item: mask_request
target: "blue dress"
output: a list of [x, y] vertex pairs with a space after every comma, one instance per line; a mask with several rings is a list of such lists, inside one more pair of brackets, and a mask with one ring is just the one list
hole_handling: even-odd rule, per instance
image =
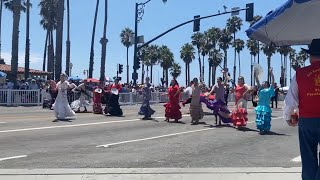
[[258, 95], [259, 98], [258, 105], [255, 109], [256, 113], [256, 121], [257, 129], [259, 129], [261, 131], [270, 131], [271, 125], [271, 115], [272, 111], [270, 107], [270, 101], [272, 96], [273, 98], [274, 94], [274, 89], [271, 85], [270, 88], [260, 88]]
[[146, 117], [144, 118], [149, 118], [156, 112], [152, 109], [151, 109], [150, 105], [151, 93], [151, 89], [150, 91], [151, 84], [147, 83], [149, 84], [145, 84], [142, 91], [143, 97], [143, 102], [139, 112], [138, 113], [139, 115], [143, 115]]

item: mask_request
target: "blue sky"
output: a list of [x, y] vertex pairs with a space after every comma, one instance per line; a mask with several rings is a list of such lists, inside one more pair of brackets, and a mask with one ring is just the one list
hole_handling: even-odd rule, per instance
[[[153, 0], [145, 6], [145, 13], [142, 20], [139, 24], [139, 35], [144, 35], [145, 42], [170, 28], [185, 21], [192, 19], [194, 15], [199, 15], [204, 16], [217, 13], [218, 10], [223, 11], [223, 5], [227, 6], [229, 10], [233, 7], [245, 8], [246, 3], [255, 3], [255, 15], [266, 15], [269, 11], [274, 9], [286, 2], [286, 0], [253, 0], [249, 1], [239, 0], [170, 0], [164, 5], [162, 0]], [[88, 69], [92, 27], [95, 7], [95, 1], [74, 0], [70, 0], [71, 12], [71, 61], [74, 66], [72, 70], [72, 75], [77, 75], [80, 77], [85, 77], [83, 71]], [[107, 37], [109, 41], [107, 45], [106, 72], [106, 76], [114, 77], [116, 73], [116, 63], [124, 64], [124, 72], [126, 61], [126, 48], [121, 44], [119, 34], [124, 27], [129, 27], [134, 30], [134, 14], [135, 2], [144, 2], [141, 0], [109, 0], [109, 15], [107, 31]], [[31, 68], [38, 69], [42, 69], [42, 63], [45, 38], [45, 32], [39, 24], [40, 18], [38, 4], [40, 0], [30, 0], [33, 5], [31, 12], [31, 27], [30, 31], [31, 49]], [[191, 41], [192, 29], [192, 24], [180, 28], [168, 34], [154, 42], [154, 44], [162, 45], [166, 45], [171, 49], [174, 54], [176, 62], [180, 63], [182, 69], [182, 73], [178, 79], [182, 85], [185, 83], [183, 62], [180, 58], [180, 50], [182, 45]], [[2, 31], [2, 56], [5, 60], [10, 65], [11, 53], [12, 13], [4, 9]], [[98, 78], [100, 69], [101, 47], [99, 40], [102, 36], [104, 16], [104, 1], [100, 1], [100, 5], [95, 44], [95, 54], [94, 77]], [[226, 21], [231, 15], [224, 15], [201, 21], [201, 33], [211, 27], [217, 27], [221, 28], [225, 27]], [[25, 42], [25, 13], [21, 15], [20, 29], [19, 66], [23, 66]], [[242, 74], [245, 78], [248, 84], [250, 84], [250, 56], [249, 51], [245, 49], [241, 54], [242, 66]], [[276, 81], [279, 81], [280, 69], [280, 55], [277, 54], [272, 57], [272, 65], [274, 69], [276, 77]], [[158, 66], [154, 68], [154, 82], [158, 83], [163, 71]], [[247, 41], [245, 31], [248, 27], [248, 23], [244, 22], [242, 29], [236, 36]], [[191, 66], [191, 77], [197, 77], [199, 73], [196, 59]], [[231, 70], [233, 66], [234, 53], [231, 47], [228, 52], [228, 66]], [[133, 48], [130, 48], [129, 54], [130, 70], [130, 78], [132, 71]], [[266, 57], [261, 54], [260, 62], [266, 71]], [[205, 82], [207, 82], [207, 72], [208, 62], [206, 59], [205, 64]], [[65, 48], [66, 32], [64, 38], [63, 61], [65, 61]], [[240, 16], [243, 20], [246, 12], [240, 12]], [[126, 81], [126, 75], [123, 73], [123, 80]], [[63, 72], [66, 66], [63, 62]], [[139, 72], [139, 77], [141, 76], [141, 72]]]

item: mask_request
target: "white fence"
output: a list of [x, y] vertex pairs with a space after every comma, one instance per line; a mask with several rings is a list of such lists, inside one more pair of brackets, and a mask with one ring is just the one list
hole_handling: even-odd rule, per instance
[[[28, 106], [26, 105], [41, 106], [42, 104], [44, 99], [50, 99], [50, 95], [44, 90], [0, 90], [0, 105], [5, 106]], [[143, 98], [141, 93], [120, 93], [119, 96], [119, 103], [122, 105], [130, 105], [142, 103]], [[166, 95], [161, 95], [164, 93], [160, 92], [152, 92], [151, 97], [151, 103], [158, 103], [167, 102], [168, 100], [168, 96]], [[78, 99], [78, 94], [71, 93], [68, 97], [69, 102], [71, 102], [77, 99]], [[233, 94], [229, 94], [228, 102], [234, 102], [234, 98]], [[280, 95], [278, 99], [281, 101], [284, 99], [284, 95]], [[184, 100], [188, 98], [188, 96], [184, 94], [181, 100]], [[87, 100], [91, 101], [93, 100], [89, 99]], [[92, 97], [92, 92], [91, 95]]]

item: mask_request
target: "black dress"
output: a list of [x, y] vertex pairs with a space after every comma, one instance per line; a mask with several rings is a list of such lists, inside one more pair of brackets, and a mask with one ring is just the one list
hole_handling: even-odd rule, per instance
[[111, 94], [113, 93], [108, 92], [107, 94], [106, 92], [104, 98], [106, 102], [106, 107], [104, 109], [104, 114], [108, 114], [112, 116], [122, 116], [123, 114], [123, 112], [121, 108], [120, 109], [119, 99], [119, 95]]

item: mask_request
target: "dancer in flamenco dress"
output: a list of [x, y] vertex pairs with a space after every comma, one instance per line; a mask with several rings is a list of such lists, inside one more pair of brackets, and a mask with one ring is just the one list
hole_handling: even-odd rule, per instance
[[[225, 79], [224, 83], [222, 83], [222, 78], [220, 77], [217, 78], [217, 84], [215, 84], [212, 88], [211, 92], [208, 94], [207, 95], [215, 94], [215, 98], [213, 101], [206, 98], [201, 98], [202, 101], [206, 104], [209, 109], [213, 110], [213, 113], [217, 116], [219, 116], [220, 122], [219, 120], [219, 125], [221, 125], [221, 124], [221, 120], [223, 123], [230, 123], [232, 122], [230, 118], [229, 117], [230, 112], [227, 107], [224, 101], [224, 87], [228, 82], [228, 78], [226, 77], [227, 71], [222, 71], [223, 75], [224, 75]], [[216, 124], [218, 124], [217, 120], [216, 119]]]
[[75, 115], [75, 113], [71, 108], [68, 102], [67, 95], [67, 91], [70, 87], [70, 86], [67, 80], [66, 82], [67, 76], [66, 74], [61, 74], [60, 76], [60, 80], [57, 84], [57, 88], [58, 94], [56, 98], [55, 102], [53, 105], [54, 112], [57, 119], [62, 120], [63, 120], [67, 117], [71, 117]]
[[192, 125], [196, 125], [199, 124], [199, 120], [201, 120], [202, 119], [204, 115], [201, 103], [200, 101], [201, 85], [199, 87], [198, 79], [196, 78], [193, 79], [192, 92], [192, 99], [190, 105], [190, 115], [192, 120], [191, 123]]
[[271, 99], [274, 95], [274, 76], [272, 70], [273, 69], [270, 69], [271, 79], [272, 84], [271, 84], [267, 81], [265, 81], [261, 86], [256, 72], [254, 75], [255, 75], [256, 84], [258, 85], [259, 89], [258, 96], [259, 100], [258, 101], [258, 105], [255, 109], [256, 113], [256, 121], [257, 129], [261, 131], [260, 132], [261, 135], [269, 133], [271, 126], [271, 115], [272, 111], [270, 107], [270, 101]]
[[102, 82], [104, 81], [100, 82], [98, 86], [94, 88], [93, 93], [93, 113], [96, 114], [103, 114], [102, 103], [103, 92], [104, 90], [103, 91], [104, 86], [104, 82]]
[[104, 110], [104, 114], [108, 114], [112, 116], [122, 116], [123, 114], [123, 112], [121, 108], [120, 109], [119, 98], [119, 94], [122, 88], [120, 84], [119, 83], [119, 79], [116, 79], [114, 83], [107, 89], [109, 89], [112, 91], [108, 92], [107, 93], [107, 102], [106, 106]]
[[234, 126], [238, 128], [245, 127], [247, 124], [248, 119], [247, 116], [247, 96], [251, 89], [247, 84], [246, 85], [244, 79], [241, 75], [238, 79], [238, 83], [234, 89], [231, 91], [235, 93], [235, 108], [232, 112], [230, 118], [232, 119], [233, 123]]
[[144, 87], [142, 89], [143, 98], [143, 102], [138, 113], [140, 115], [144, 115], [143, 120], [147, 120], [152, 118], [150, 117], [156, 112], [150, 107], [151, 91], [151, 84], [149, 83], [150, 79], [149, 77], [146, 77]]
[[80, 112], [80, 108], [84, 107], [84, 111], [82, 112], [87, 112], [87, 106], [89, 106], [90, 105], [88, 101], [87, 102], [86, 97], [92, 98], [87, 92], [87, 80], [84, 80], [83, 83], [78, 86], [79, 87], [74, 88], [74, 90], [72, 91], [80, 93], [80, 95], [79, 99], [72, 102], [71, 105], [72, 109], [76, 110], [76, 112]]
[[176, 123], [177, 122], [182, 118], [182, 115], [180, 110], [181, 108], [179, 104], [180, 100], [180, 90], [178, 82], [174, 79], [173, 79], [169, 88], [168, 87], [168, 92], [167, 94], [169, 98], [169, 102], [164, 105], [165, 109], [165, 117], [166, 117], [165, 121], [169, 122], [170, 119], [174, 119]]

